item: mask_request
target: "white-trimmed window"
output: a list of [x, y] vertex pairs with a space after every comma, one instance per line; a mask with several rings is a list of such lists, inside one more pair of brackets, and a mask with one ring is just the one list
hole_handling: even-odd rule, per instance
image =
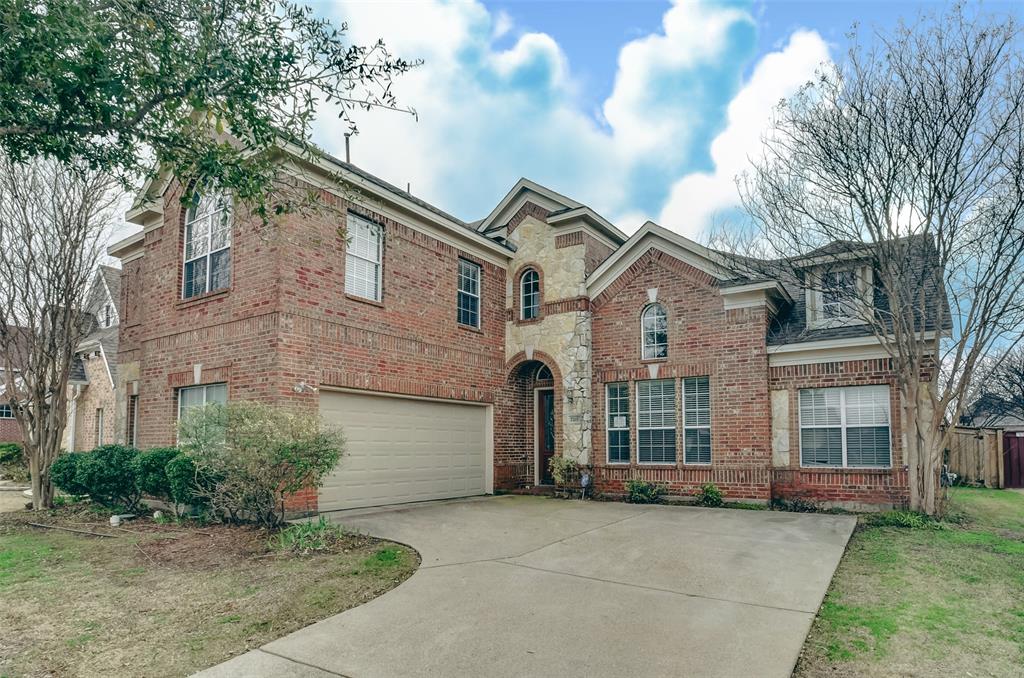
[[464, 325], [476, 328], [480, 328], [480, 289], [481, 267], [474, 263], [459, 258], [458, 267], [457, 318], [458, 323]]
[[890, 405], [889, 387], [884, 385], [799, 390], [801, 466], [812, 467], [891, 468]]
[[12, 408], [10, 404], [6, 402], [0, 402], [0, 419], [13, 419], [14, 417]]
[[232, 238], [231, 201], [227, 193], [220, 192], [207, 195], [199, 194], [196, 199], [197, 203], [186, 212], [185, 224], [183, 282], [182, 297], [186, 299], [209, 292], [229, 288], [231, 275], [231, 242]]
[[607, 434], [607, 459], [609, 464], [628, 464], [630, 460], [629, 402], [628, 383], [624, 382], [608, 384], [606, 388]]
[[806, 294], [809, 327], [816, 328], [863, 324], [866, 320], [863, 314], [871, 303], [873, 274], [870, 266], [859, 265], [845, 268], [835, 268], [809, 272]]
[[711, 464], [711, 415], [709, 378], [704, 377], [683, 378], [684, 464]]
[[647, 360], [667, 357], [667, 315], [664, 308], [660, 304], [654, 303], [644, 308], [641, 318], [642, 342], [642, 359]]
[[381, 287], [383, 240], [383, 228], [376, 224], [355, 214], [348, 213], [347, 226], [349, 240], [346, 251], [345, 288], [346, 293], [359, 297], [375, 301], [381, 301]]
[[103, 445], [104, 426], [104, 412], [103, 408], [97, 408], [95, 412], [95, 446], [98, 447]]
[[536, 270], [529, 268], [521, 274], [520, 283], [521, 319], [528, 320], [537, 318], [539, 314], [540, 298], [540, 278], [539, 274]]
[[674, 464], [676, 460], [676, 422], [675, 381], [671, 379], [637, 381], [637, 461], [642, 464]]
[[215, 403], [220, 404], [227, 404], [227, 383], [214, 384], [181, 388], [178, 391], [178, 419], [180, 420], [187, 411], [193, 408]]
[[851, 269], [827, 271], [821, 275], [821, 314], [824, 319], [845, 318], [855, 315], [859, 294], [855, 270]]

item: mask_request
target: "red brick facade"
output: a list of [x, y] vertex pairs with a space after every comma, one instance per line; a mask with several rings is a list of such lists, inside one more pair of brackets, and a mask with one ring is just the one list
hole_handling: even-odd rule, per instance
[[0, 418], [0, 443], [11, 442], [22, 442], [22, 434], [19, 426], [15, 418]]
[[[371, 208], [325, 194], [332, 210], [313, 215], [290, 216], [272, 233], [236, 215], [232, 236], [230, 288], [187, 300], [181, 298], [184, 231], [179, 187], [172, 184], [163, 197], [161, 221], [147, 225], [139, 256], [127, 257], [123, 265], [120, 340], [121, 388], [138, 389], [138, 446], [166, 445], [175, 441], [178, 388], [226, 382], [230, 400], [254, 399], [300, 408], [318, 408], [318, 389], [332, 387], [493, 404], [493, 488], [508, 489], [534, 484], [536, 476], [535, 388], [553, 387], [556, 427], [561, 428], [572, 376], [559, 369], [566, 359], [524, 346], [508, 346], [509, 328], [518, 324], [519, 276], [526, 262], [509, 265], [465, 235], [452, 234], [417, 215], [382, 205]], [[598, 491], [619, 495], [628, 479], [636, 477], [667, 484], [674, 495], [691, 495], [702, 483], [715, 482], [729, 499], [766, 501], [774, 497], [805, 497], [816, 501], [897, 504], [906, 498], [906, 478], [897, 435], [893, 434], [893, 471], [808, 470], [799, 468], [798, 389], [817, 386], [892, 383], [890, 366], [881, 361], [770, 368], [766, 337], [770, 311], [767, 306], [726, 309], [714, 275], [652, 247], [594, 297], [585, 294], [547, 299], [543, 267], [540, 319], [571, 312], [589, 321], [589, 457]], [[683, 377], [706, 376], [710, 382], [712, 458], [710, 465], [684, 464], [681, 399], [677, 398], [677, 462], [670, 465], [640, 465], [636, 458], [636, 383], [651, 378], [654, 365], [659, 379], [675, 378], [678, 395]], [[377, 302], [345, 295], [345, 214], [352, 211], [383, 227], [382, 300]], [[611, 382], [629, 383], [631, 464], [606, 464], [605, 388]], [[668, 315], [668, 358], [652, 361], [641, 359], [640, 315], [653, 289]], [[459, 259], [481, 266], [480, 328], [465, 327], [455, 322]], [[773, 468], [771, 391], [790, 391], [790, 466]], [[589, 277], [615, 250], [587, 231], [558, 234], [556, 249], [582, 257]], [[545, 220], [550, 211], [527, 201], [507, 222], [510, 233], [526, 219]], [[289, 509], [315, 511], [318, 494], [312, 489], [293, 496]], [[541, 364], [553, 370], [550, 384], [535, 381]], [[556, 454], [562, 454], [566, 441], [555, 435]], [[892, 431], [898, 430], [898, 408], [894, 399]]]
[[[626, 480], [635, 477], [668, 485], [671, 494], [689, 495], [703, 483], [714, 482], [729, 497], [766, 500], [770, 498], [771, 430], [765, 333], [766, 321], [763, 309], [725, 310], [716, 285], [709, 275], [654, 249], [644, 254], [595, 300], [593, 316], [593, 376], [594, 412], [593, 459], [596, 489], [622, 494]], [[657, 366], [657, 379], [676, 379], [676, 463], [651, 465], [637, 463], [636, 383], [651, 378], [651, 365]], [[684, 464], [680, 378], [693, 376], [708, 376], [711, 392], [712, 462], [709, 466]], [[631, 460], [629, 465], [607, 463], [605, 394], [607, 383], [624, 382], [629, 384]], [[649, 302], [648, 290], [656, 290], [656, 299], [668, 315], [668, 357], [656, 360], [642, 360], [640, 338], [641, 312]]]

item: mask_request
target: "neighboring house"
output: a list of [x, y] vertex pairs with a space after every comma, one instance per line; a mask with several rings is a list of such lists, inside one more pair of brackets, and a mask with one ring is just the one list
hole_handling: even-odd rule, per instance
[[88, 304], [86, 309], [92, 329], [80, 343], [74, 358], [69, 387], [68, 419], [64, 435], [64, 448], [71, 451], [91, 450], [99, 445], [130, 441], [131, 431], [125, 431], [126, 413], [121, 397], [115, 390], [117, 378], [118, 337], [121, 271], [116, 268], [100, 265], [97, 270], [88, 297]]
[[901, 443], [899, 398], [889, 357], [867, 329], [838, 316], [871, 274], [853, 262], [828, 295], [808, 293], [795, 283], [749, 277], [732, 259], [649, 222], [630, 238], [587, 206], [523, 178], [484, 219], [469, 224], [351, 165], [325, 155], [304, 167], [303, 181], [317, 182], [334, 211], [314, 216], [289, 215], [275, 235], [233, 219], [229, 200], [204, 194], [197, 208], [182, 209], [182, 186], [167, 175], [148, 183], [127, 218], [142, 229], [109, 249], [122, 263], [122, 298], [115, 382], [122, 396], [118, 417], [132, 417], [139, 447], [172, 444], [180, 412], [204, 403], [251, 399], [316, 410], [345, 431], [347, 455], [323, 488], [294, 496], [291, 509], [330, 510], [471, 495], [545, 484], [549, 457], [568, 454], [592, 466], [596, 490], [620, 494], [631, 477], [667, 484], [672, 494], [692, 494], [702, 483], [715, 482], [730, 499], [804, 498], [848, 506], [904, 504], [909, 493]]
[[13, 414], [6, 391], [7, 390], [4, 369], [0, 367], [0, 443], [16, 442], [20, 443], [22, 440], [22, 432]]

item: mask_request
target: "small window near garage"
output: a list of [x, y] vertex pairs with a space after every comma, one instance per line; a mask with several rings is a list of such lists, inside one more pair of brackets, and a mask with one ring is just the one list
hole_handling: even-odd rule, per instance
[[480, 303], [481, 281], [481, 267], [474, 263], [460, 259], [458, 266], [457, 319], [459, 324], [475, 328], [480, 328]]
[[607, 384], [607, 448], [608, 464], [628, 464], [630, 460], [629, 398], [627, 382]]
[[138, 406], [138, 395], [129, 395], [127, 404], [126, 439], [129, 446], [137, 447]]
[[227, 384], [222, 383], [182, 388], [178, 390], [178, 417], [179, 421], [190, 409], [197, 407], [203, 407], [209, 404], [227, 404]]
[[667, 357], [667, 315], [664, 308], [659, 304], [654, 303], [647, 306], [642, 313], [642, 359], [647, 360], [663, 358]]
[[104, 410], [101, 408], [97, 408], [95, 412], [95, 446], [98, 447], [103, 445], [104, 426]]
[[8, 403], [4, 402], [0, 404], [0, 419], [12, 419], [14, 418], [12, 406]]
[[186, 212], [185, 224], [183, 286], [182, 297], [186, 299], [209, 292], [230, 287], [232, 230], [230, 197], [226, 193], [217, 192], [210, 194], [201, 194], [196, 198], [197, 203]]
[[349, 241], [346, 248], [345, 277], [345, 290], [347, 294], [378, 302], [382, 300], [381, 290], [383, 242], [383, 227], [357, 215], [348, 213], [347, 226]]
[[676, 423], [675, 400], [675, 381], [671, 379], [641, 381], [637, 382], [637, 435], [638, 462], [642, 464], [674, 464], [676, 460]]
[[711, 424], [710, 389], [708, 376], [683, 379], [684, 449], [684, 463], [689, 464], [711, 464]]
[[800, 404], [801, 466], [812, 467], [887, 468], [891, 466], [890, 415], [889, 387], [885, 385], [800, 390]]
[[531, 268], [523, 272], [520, 282], [521, 292], [521, 319], [526, 320], [536, 319], [539, 315], [540, 299], [540, 277], [538, 272]]

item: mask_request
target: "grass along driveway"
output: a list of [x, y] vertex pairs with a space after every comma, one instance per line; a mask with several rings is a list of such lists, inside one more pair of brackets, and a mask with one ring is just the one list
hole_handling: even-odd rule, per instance
[[113, 676], [118, 675], [183, 676], [217, 663], [318, 620], [370, 600], [405, 580], [417, 568], [419, 556], [407, 547], [362, 536], [347, 537], [329, 553], [300, 556], [268, 550], [266, 531], [218, 526], [184, 529], [135, 520], [114, 538], [100, 538], [27, 526], [26, 522], [48, 522], [78, 529], [112, 532], [95, 513], [63, 511], [44, 516], [17, 513], [0, 516], [0, 676]]
[[957, 488], [952, 491], [950, 516], [963, 521], [917, 529], [872, 525], [870, 517], [863, 517], [850, 542], [804, 647], [795, 675], [801, 678], [821, 676], [1024, 676], [1024, 494], [1011, 491]]

